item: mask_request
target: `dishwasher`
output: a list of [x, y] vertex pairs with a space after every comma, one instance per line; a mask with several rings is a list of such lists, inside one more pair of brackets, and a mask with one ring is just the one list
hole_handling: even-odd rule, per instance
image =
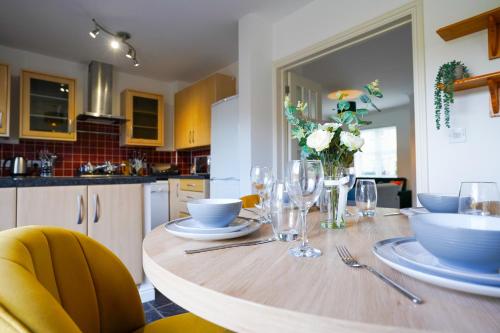
[[169, 218], [169, 188], [168, 181], [158, 181], [150, 185], [150, 206], [151, 226], [150, 230], [152, 230], [158, 226], [167, 222]]
[[[168, 222], [169, 216], [169, 185], [167, 180], [159, 180], [154, 183], [146, 184], [144, 186], [144, 236], [157, 227]], [[155, 300], [155, 293], [154, 288], [150, 281], [145, 277], [144, 281], [139, 287], [139, 292], [142, 303]]]

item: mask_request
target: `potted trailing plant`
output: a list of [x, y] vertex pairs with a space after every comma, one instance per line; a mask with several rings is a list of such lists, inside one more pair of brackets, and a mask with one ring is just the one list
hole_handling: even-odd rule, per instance
[[[328, 197], [328, 215], [331, 219], [321, 223], [322, 227], [334, 229], [346, 227], [343, 217], [347, 201], [347, 183], [349, 179], [345, 173], [345, 168], [352, 164], [355, 152], [361, 151], [364, 141], [360, 135], [360, 126], [371, 123], [362, 118], [368, 113], [368, 108], [357, 108], [352, 111], [349, 102], [345, 100], [345, 96], [340, 93], [338, 107], [339, 113], [331, 118], [330, 122], [318, 123], [308, 119], [305, 111], [308, 105], [299, 101], [296, 105], [292, 105], [288, 97], [285, 98], [284, 113], [291, 127], [291, 133], [293, 138], [298, 140], [298, 144], [301, 149], [303, 158], [321, 160], [323, 165], [325, 177], [325, 186]], [[360, 96], [359, 100], [363, 103], [371, 106], [380, 111], [372, 101], [373, 97], [379, 98], [383, 97], [378, 80], [364, 86], [365, 93]]]
[[454, 103], [454, 81], [468, 77], [469, 77], [469, 73], [468, 68], [464, 65], [462, 61], [453, 60], [440, 66], [435, 81], [434, 101], [435, 111], [435, 117], [436, 127], [439, 131], [441, 127], [441, 112], [444, 108], [444, 118], [446, 127], [450, 129], [450, 105]]

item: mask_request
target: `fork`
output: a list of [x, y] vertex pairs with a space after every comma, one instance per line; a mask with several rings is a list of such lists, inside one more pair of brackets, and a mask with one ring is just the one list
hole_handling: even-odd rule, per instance
[[413, 303], [418, 304], [422, 304], [423, 300], [414, 294], [392, 280], [383, 274], [379, 272], [370, 266], [366, 265], [360, 263], [353, 257], [345, 246], [336, 246], [337, 251], [340, 257], [344, 263], [350, 267], [355, 268], [362, 268], [366, 269], [378, 277], [383, 281], [398, 291], [406, 297], [410, 299]]

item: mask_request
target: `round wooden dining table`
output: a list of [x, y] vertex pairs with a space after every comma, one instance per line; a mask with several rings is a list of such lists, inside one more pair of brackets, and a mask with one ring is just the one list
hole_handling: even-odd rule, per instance
[[[143, 262], [146, 275], [157, 289], [174, 302], [191, 312], [209, 321], [236, 332], [413, 332], [422, 331], [469, 332], [500, 332], [500, 299], [464, 293], [431, 285], [404, 275], [383, 264], [372, 252], [373, 243], [388, 238], [412, 235], [407, 216], [383, 216], [388, 213], [398, 211], [393, 209], [378, 209], [375, 217], [350, 223], [347, 228], [340, 230], [325, 230], [319, 227], [319, 212], [308, 214], [309, 240], [312, 245], [322, 250], [323, 254], [320, 258], [298, 258], [288, 255], [288, 249], [297, 244], [276, 241], [259, 245], [233, 248], [193, 254], [185, 254], [185, 249], [195, 249], [208, 246], [269, 238], [272, 234], [271, 226], [265, 224], [256, 232], [244, 238], [221, 241], [195, 241], [176, 237], [168, 233], [163, 226], [159, 226], [145, 237], [143, 245]], [[336, 251], [337, 245], [345, 245], [360, 262], [374, 267], [423, 299], [424, 304], [415, 304], [366, 270], [347, 267], [341, 260]]]

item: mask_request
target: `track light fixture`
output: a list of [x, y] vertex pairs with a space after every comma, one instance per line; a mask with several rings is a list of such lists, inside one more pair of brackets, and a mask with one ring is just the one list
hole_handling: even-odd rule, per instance
[[101, 30], [108, 35], [111, 36], [110, 47], [115, 50], [120, 49], [121, 43], [128, 47], [128, 51], [125, 55], [127, 58], [131, 59], [134, 67], [138, 67], [139, 65], [137, 58], [135, 49], [128, 41], [132, 36], [127, 32], [122, 32], [122, 31], [114, 33], [108, 30], [101, 25], [94, 19], [91, 19], [96, 27], [91, 31], [89, 33], [90, 36], [95, 39], [99, 34]]

